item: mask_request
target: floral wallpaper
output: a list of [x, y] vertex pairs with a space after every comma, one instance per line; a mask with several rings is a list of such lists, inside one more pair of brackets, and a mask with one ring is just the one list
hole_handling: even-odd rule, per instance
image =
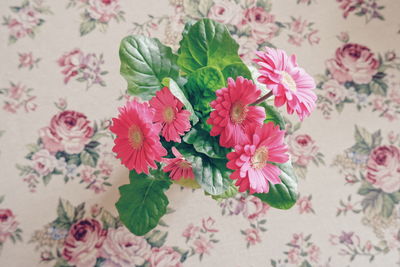
[[[400, 40], [399, 1], [373, 0], [136, 0], [3, 0], [0, 4], [1, 23], [0, 28], [0, 101], [2, 122], [0, 126], [0, 266], [109, 267], [134, 266], [148, 267], [191, 266], [279, 267], [400, 266]], [[140, 34], [158, 38], [176, 50], [185, 22], [204, 17], [208, 17], [225, 24], [240, 46], [240, 56], [251, 66], [255, 51], [267, 46], [279, 47], [297, 55], [301, 65], [306, 67], [316, 80], [318, 99], [316, 112], [301, 124], [287, 119], [287, 142], [299, 181], [300, 195], [297, 204], [289, 211], [275, 210], [254, 197], [244, 194], [217, 202], [199, 192], [176, 185], [169, 193], [171, 208], [157, 228], [143, 237], [133, 236], [119, 221], [114, 204], [119, 195], [117, 187], [128, 182], [127, 171], [118, 162], [111, 151], [113, 137], [108, 128], [117, 108], [131, 97], [125, 94], [126, 84], [119, 74], [118, 48], [120, 40], [128, 34]]]

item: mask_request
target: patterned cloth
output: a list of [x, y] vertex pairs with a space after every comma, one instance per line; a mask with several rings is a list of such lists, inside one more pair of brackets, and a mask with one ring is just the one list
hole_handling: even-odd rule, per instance
[[[258, 0], [134, 0], [1, 0], [0, 7], [3, 23], [0, 27], [0, 101], [1, 109], [0, 142], [0, 266], [234, 266], [400, 266], [400, 73], [400, 25], [398, 19], [400, 1], [378, 0]], [[128, 171], [116, 160], [111, 152], [113, 141], [108, 129], [109, 121], [128, 98], [125, 94], [126, 83], [119, 74], [118, 48], [120, 39], [129, 34], [141, 34], [158, 38], [176, 50], [185, 21], [206, 16], [226, 24], [240, 46], [240, 56], [250, 65], [254, 51], [265, 46], [275, 46], [297, 55], [299, 63], [317, 80], [318, 107], [311, 117], [300, 124], [296, 116], [287, 116], [287, 140], [299, 180], [300, 196], [296, 206], [288, 211], [275, 210], [262, 203], [258, 198], [244, 195], [218, 203], [200, 192], [174, 186], [168, 193], [171, 202], [169, 212], [157, 228], [145, 237], [137, 237], [127, 232], [118, 220], [114, 204], [119, 196], [118, 187], [128, 182]]]

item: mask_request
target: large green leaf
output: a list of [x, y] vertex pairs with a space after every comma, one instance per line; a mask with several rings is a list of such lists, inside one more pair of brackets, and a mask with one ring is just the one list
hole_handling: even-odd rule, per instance
[[[187, 74], [191, 73], [202, 67], [211, 66], [216, 68], [222, 72], [228, 75], [232, 73], [239, 74], [243, 76], [248, 75], [250, 72], [245, 65], [241, 65], [242, 61], [238, 54], [238, 50], [239, 46], [231, 36], [226, 26], [209, 19], [202, 19], [188, 28], [188, 32], [184, 34], [181, 43], [180, 41], [181, 46], [179, 51], [178, 64]], [[235, 67], [241, 70], [236, 72]], [[242, 70], [246, 68], [246, 72]], [[233, 64], [240, 64], [238, 65], [231, 65]], [[226, 71], [223, 70], [228, 67]]]
[[139, 36], [127, 36], [121, 41], [119, 53], [121, 64], [120, 70], [121, 74], [128, 82], [128, 92], [133, 95], [139, 95], [142, 99], [147, 100], [154, 96], [155, 92], [163, 87], [162, 82], [164, 78], [169, 77], [180, 83], [181, 81], [179, 77], [179, 68], [177, 64], [177, 56], [173, 54], [171, 48], [168, 47], [161, 44], [159, 40], [138, 35]]
[[[231, 181], [231, 182], [228, 188], [224, 193], [217, 195], [211, 195], [212, 199], [219, 201], [223, 201], [222, 200], [234, 197], [238, 194], [238, 187], [236, 186], [234, 181]], [[207, 196], [207, 193], [206, 194]]]
[[130, 184], [121, 186], [119, 189], [121, 195], [116, 205], [121, 221], [130, 231], [136, 235], [144, 235], [157, 226], [160, 219], [167, 211], [168, 199], [164, 193], [169, 187], [171, 183], [163, 172], [158, 170], [150, 172], [150, 175], [138, 174], [134, 171], [130, 171]]
[[229, 176], [231, 172], [230, 170], [226, 168], [226, 160], [218, 159], [213, 159], [201, 154], [197, 153], [193, 151], [193, 147], [184, 149], [181, 147], [178, 149], [188, 161], [191, 162], [196, 181], [201, 186], [203, 190], [212, 195], [219, 195], [225, 192], [228, 188], [231, 182]]
[[264, 102], [260, 104], [260, 106], [264, 107], [266, 115], [266, 120], [265, 118], [264, 123], [272, 122], [276, 125], [279, 125], [280, 129], [283, 130], [285, 129], [285, 122], [282, 116], [277, 110], [275, 107], [271, 106]]
[[193, 127], [190, 132], [187, 133], [183, 138], [184, 142], [192, 145], [197, 152], [202, 153], [206, 155], [211, 158], [226, 159], [226, 154], [230, 152], [230, 149], [224, 148], [219, 145], [219, 141], [217, 137], [210, 136], [209, 132], [199, 129]]
[[294, 172], [294, 170], [290, 162], [282, 164], [276, 164], [282, 170], [280, 177], [282, 183], [274, 185], [270, 183], [270, 188], [268, 193], [264, 194], [260, 194], [258, 193], [254, 195], [270, 205], [275, 208], [282, 209], [288, 209], [292, 207], [296, 203], [298, 194], [297, 189], [297, 178]]

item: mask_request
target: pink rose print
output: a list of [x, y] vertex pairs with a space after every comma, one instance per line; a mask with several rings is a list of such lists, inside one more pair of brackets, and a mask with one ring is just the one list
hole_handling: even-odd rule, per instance
[[189, 224], [182, 234], [182, 236], [186, 238], [186, 242], [187, 241], [191, 239], [193, 239], [198, 235], [200, 231], [200, 227], [196, 226], [192, 223], [190, 224]]
[[260, 233], [258, 229], [252, 228], [250, 228], [246, 230], [245, 229], [244, 233], [246, 241], [247, 241], [248, 247], [251, 245], [256, 245], [257, 243], [261, 243]]
[[87, 189], [89, 189], [93, 190], [96, 194], [102, 193], [106, 191], [106, 188], [103, 180], [98, 177], [97, 173], [98, 171], [90, 166], [84, 166], [81, 170], [80, 177], [82, 178], [82, 182], [87, 184]]
[[299, 213], [301, 214], [308, 213], [314, 213], [314, 212], [311, 201], [312, 197], [310, 194], [309, 196], [307, 196], [299, 197], [299, 198], [296, 203], [299, 209]]
[[243, 18], [239, 26], [240, 27], [250, 27], [251, 32], [252, 36], [256, 41], [259, 44], [263, 43], [270, 40], [277, 35], [279, 28], [275, 23], [275, 16], [267, 12], [264, 8], [260, 7], [252, 7], [245, 10], [244, 13]]
[[387, 193], [392, 193], [400, 190], [400, 149], [395, 146], [391, 145], [389, 146], [379, 146], [374, 149], [371, 153], [368, 160], [367, 165], [367, 173], [366, 178], [373, 186], [382, 190]]
[[101, 253], [100, 249], [102, 246], [107, 234], [106, 230], [102, 229], [100, 222], [94, 219], [85, 219], [79, 221], [72, 225], [69, 231], [68, 235], [65, 240], [64, 247], [62, 254], [65, 259], [71, 264], [75, 265], [77, 267], [81, 267], [94, 266], [97, 258]]
[[151, 257], [152, 252], [151, 247], [144, 238], [140, 236], [136, 236], [131, 233], [124, 227], [120, 227], [116, 229], [110, 229], [107, 234], [107, 237], [102, 247], [102, 257], [115, 264], [113, 266], [141, 266], [145, 264], [147, 260]]
[[64, 54], [58, 60], [58, 65], [63, 68], [61, 72], [64, 76], [64, 83], [67, 84], [71, 78], [75, 78], [79, 82], [86, 82], [86, 89], [88, 89], [94, 85], [97, 84], [104, 87], [106, 85], [102, 77], [109, 72], [101, 70], [104, 63], [103, 56], [101, 53], [100, 56], [93, 53], [84, 54], [80, 49], [76, 48], [71, 51]]
[[366, 22], [367, 23], [373, 19], [377, 19], [384, 20], [384, 18], [380, 12], [384, 7], [383, 5], [379, 5], [377, 0], [371, 0], [367, 1], [363, 0], [336, 0], [339, 4], [339, 8], [343, 10], [343, 17], [346, 18], [350, 15], [349, 14], [353, 13], [358, 16], [365, 16]]
[[42, 15], [47, 14], [51, 14], [50, 8], [44, 5], [44, 1], [32, 1], [32, 3], [29, 1], [23, 1], [20, 6], [13, 6], [9, 9], [14, 13], [10, 16], [3, 17], [3, 25], [7, 26], [9, 33], [9, 42], [10, 44], [14, 43], [18, 40], [27, 36], [33, 38], [35, 35], [39, 27], [45, 23]]
[[218, 231], [215, 227], [214, 229], [215, 220], [213, 218], [209, 217], [206, 219], [202, 219], [202, 223], [203, 229], [207, 232], [218, 232]]
[[326, 65], [334, 79], [341, 83], [344, 83], [348, 81], [352, 81], [358, 84], [365, 84], [371, 82], [372, 78], [377, 72], [379, 65], [379, 61], [371, 51], [365, 46], [353, 43], [348, 43], [341, 47], [336, 50], [336, 57], [327, 61]]
[[80, 153], [84, 148], [86, 144], [90, 142], [90, 139], [93, 134], [93, 129], [90, 125], [91, 123], [84, 114], [75, 111], [67, 110], [59, 113], [51, 118], [50, 126], [42, 128], [40, 131], [40, 135], [42, 139], [45, 148], [51, 152], [54, 153], [58, 151], [64, 151], [70, 154]]
[[23, 109], [26, 113], [31, 112], [36, 110], [37, 106], [35, 102], [37, 96], [30, 95], [33, 90], [32, 88], [28, 88], [21, 84], [16, 84], [10, 81], [10, 87], [6, 88], [0, 89], [0, 94], [4, 95], [3, 106], [3, 110], [4, 110], [10, 113], [17, 113], [18, 110]]
[[294, 248], [290, 250], [289, 250], [287, 255], [288, 257], [289, 263], [294, 264], [299, 264], [301, 259], [300, 256], [300, 251], [298, 249]]
[[339, 104], [344, 101], [347, 95], [347, 89], [336, 80], [333, 79], [328, 81], [323, 85], [322, 89], [325, 97], [335, 105]]
[[303, 19], [300, 17], [296, 18], [292, 17], [291, 19], [292, 21], [286, 24], [289, 30], [288, 35], [288, 42], [296, 46], [301, 46], [304, 40], [308, 41], [311, 45], [319, 43], [320, 39], [318, 36], [318, 30], [313, 29], [313, 23], [307, 21], [307, 20]]
[[181, 260], [180, 262], [181, 256], [181, 255], [172, 248], [170, 247], [164, 246], [160, 248], [153, 248], [151, 252], [150, 262], [150, 266], [153, 267], [181, 267], [182, 265]]
[[240, 6], [235, 1], [229, 0], [222, 0], [220, 1], [216, 1], [216, 3], [211, 7], [209, 12], [208, 17], [209, 18], [224, 24], [238, 25], [240, 21], [241, 17], [242, 10]]
[[270, 207], [266, 203], [262, 202], [259, 198], [253, 196], [249, 196], [246, 200], [244, 208], [243, 215], [248, 218], [246, 219], [252, 220], [256, 220], [261, 217], [267, 213]]
[[88, 0], [89, 7], [88, 9], [88, 13], [91, 18], [95, 20], [97, 20], [102, 23], [107, 23], [112, 19], [117, 17], [120, 10], [119, 0]]
[[19, 223], [16, 221], [15, 216], [11, 210], [7, 209], [0, 209], [0, 248], [4, 242], [17, 230]]
[[305, 134], [294, 134], [289, 137], [288, 143], [289, 147], [289, 151], [292, 156], [292, 159], [294, 163], [300, 166], [307, 166], [311, 160], [313, 160], [316, 156], [318, 152], [319, 148], [315, 145], [315, 142], [309, 135]]
[[19, 63], [18, 68], [27, 68], [30, 70], [38, 66], [38, 64], [41, 59], [39, 58], [35, 58], [31, 52], [28, 53], [20, 53], [18, 54], [19, 58]]
[[199, 255], [210, 254], [210, 250], [213, 248], [212, 243], [210, 240], [203, 236], [201, 236], [193, 242], [194, 245], [196, 253], [201, 254]]
[[56, 168], [57, 164], [57, 160], [48, 150], [42, 149], [37, 152], [32, 156], [33, 166], [33, 167], [40, 175], [45, 176], [51, 173]]

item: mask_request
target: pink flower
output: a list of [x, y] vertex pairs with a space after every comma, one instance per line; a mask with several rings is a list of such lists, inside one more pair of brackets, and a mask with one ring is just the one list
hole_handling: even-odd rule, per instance
[[199, 254], [210, 254], [210, 251], [213, 247], [211, 241], [207, 239], [207, 238], [203, 236], [199, 236], [193, 243], [193, 244], [195, 248], [195, 252]]
[[281, 170], [276, 166], [270, 163], [285, 163], [289, 158], [287, 154], [287, 147], [283, 144], [285, 131], [279, 130], [279, 126], [274, 126], [274, 123], [271, 122], [255, 129], [251, 129], [248, 133], [248, 141], [242, 145], [235, 145], [235, 151], [227, 154], [228, 161], [227, 166], [228, 168], [234, 170], [230, 177], [230, 178], [237, 181], [235, 186], [239, 186], [239, 191], [243, 192], [250, 189], [250, 194], [257, 193], [269, 193], [269, 183], [276, 184], [282, 183], [279, 177]]
[[90, 211], [91, 215], [94, 217], [96, 217], [101, 213], [102, 209], [99, 205], [100, 204], [95, 204], [91, 206]]
[[10, 20], [7, 26], [8, 26], [10, 35], [11, 36], [17, 39], [19, 39], [25, 37], [28, 33], [32, 31], [33, 30], [25, 29], [22, 23], [18, 20], [14, 18]]
[[37, 104], [33, 102], [36, 98], [36, 96], [32, 96], [30, 97], [24, 101], [24, 110], [27, 112], [35, 111], [37, 107]]
[[164, 172], [170, 172], [169, 176], [172, 180], [189, 179], [194, 179], [194, 175], [191, 163], [186, 160], [179, 152], [175, 147], [172, 147], [172, 152], [176, 158], [163, 158], [165, 159], [163, 161], [167, 164], [163, 169]]
[[71, 78], [77, 75], [80, 68], [84, 68], [85, 67], [83, 63], [82, 62], [84, 59], [84, 55], [82, 51], [77, 48], [61, 56], [58, 60], [58, 65], [62, 67], [63, 67], [61, 73], [65, 75], [64, 82], [64, 83], [68, 83], [70, 79]]
[[309, 213], [313, 212], [313, 210], [311, 200], [309, 196], [303, 196], [297, 200], [297, 204], [299, 208], [299, 213], [301, 214], [305, 213]]
[[107, 235], [107, 231], [103, 229], [101, 223], [94, 219], [84, 219], [79, 221], [72, 225], [66, 238], [64, 244], [64, 248], [62, 252], [63, 257], [71, 264], [77, 267], [81, 267], [94, 266], [98, 257], [99, 257], [101, 252], [100, 249]]
[[15, 100], [19, 100], [24, 94], [26, 90], [26, 87], [19, 84], [13, 84], [12, 82], [10, 89], [9, 87], [8, 96], [11, 98]]
[[104, 160], [102, 160], [99, 164], [99, 166], [98, 166], [101, 172], [101, 174], [105, 175], [106, 176], [110, 176], [112, 173], [113, 169], [113, 165]]
[[200, 227], [192, 225], [194, 224], [193, 223], [189, 224], [182, 234], [182, 236], [187, 239], [191, 239], [196, 237], [200, 230]]
[[259, 45], [260, 44], [269, 41], [274, 37], [275, 37], [279, 29], [279, 28], [275, 23], [275, 16], [267, 12], [264, 8], [260, 7], [252, 7], [245, 10], [243, 16], [244, 18], [239, 26], [244, 27], [249, 26], [251, 31], [252, 35]]
[[87, 10], [90, 17], [102, 23], [107, 23], [112, 19], [116, 17], [117, 17], [118, 13], [120, 10], [119, 0], [88, 0], [88, 4], [89, 6], [88, 10]]
[[291, 31], [295, 32], [296, 33], [303, 33], [307, 26], [309, 24], [307, 20], [304, 20], [300, 17], [297, 18], [292, 20], [290, 27]]
[[313, 160], [317, 154], [319, 150], [319, 149], [315, 144], [315, 142], [309, 135], [305, 134], [293, 134], [288, 138], [289, 152], [291, 154], [293, 162], [300, 166], [307, 166], [311, 160]]
[[64, 151], [70, 154], [79, 154], [89, 142], [93, 134], [93, 129], [90, 125], [91, 123], [84, 114], [76, 111], [66, 110], [54, 115], [50, 122], [50, 126], [42, 128], [39, 133], [45, 148], [52, 153], [56, 153], [58, 151]]
[[131, 233], [124, 227], [120, 227], [116, 229], [109, 229], [107, 236], [104, 242], [102, 248], [102, 257], [111, 261], [117, 266], [142, 266], [150, 258], [151, 254], [151, 247], [144, 238], [140, 236], [136, 236]]
[[309, 44], [313, 45], [315, 44], [319, 44], [320, 40], [320, 36], [319, 38], [317, 35], [319, 31], [318, 30], [314, 30], [310, 32], [307, 36], [307, 37]]
[[303, 41], [303, 37], [301, 35], [297, 34], [293, 34], [289, 35], [289, 37], [288, 42], [296, 46], [301, 46], [301, 45]]
[[379, 66], [379, 62], [373, 53], [365, 46], [357, 44], [351, 43], [347, 43], [341, 47], [336, 50], [336, 57], [327, 61], [326, 64], [333, 78], [342, 83], [349, 81], [353, 81], [358, 84], [366, 84], [371, 82], [372, 78], [377, 72]]
[[390, 131], [388, 135], [388, 139], [391, 144], [393, 144], [399, 140], [400, 134], [396, 134], [393, 130], [391, 131]]
[[95, 169], [89, 166], [85, 166], [81, 169], [80, 176], [84, 182], [88, 183], [92, 183], [96, 178], [95, 171]]
[[259, 230], [254, 228], [251, 228], [244, 231], [246, 240], [250, 245], [254, 245], [258, 243], [261, 243], [261, 239], [259, 234]]
[[15, 232], [19, 224], [15, 219], [15, 216], [11, 210], [7, 209], [0, 209], [0, 244], [4, 243], [8, 238], [10, 236]]
[[373, 186], [382, 190], [387, 193], [393, 193], [400, 190], [400, 149], [395, 146], [391, 145], [389, 146], [380, 146], [375, 148], [371, 153], [368, 160], [367, 165], [367, 173], [366, 178]]
[[155, 111], [146, 103], [141, 103], [136, 100], [129, 102], [127, 102], [125, 106], [120, 108], [118, 118], [113, 118], [113, 124], [109, 129], [118, 136], [114, 141], [115, 145], [112, 150], [117, 154], [117, 158], [120, 158], [122, 163], [130, 170], [134, 170], [139, 174], [143, 172], [147, 174], [149, 173], [148, 167], [156, 169], [157, 167], [154, 161], [162, 161], [161, 157], [166, 155], [168, 153], [161, 144], [159, 137], [159, 134], [161, 126], [160, 124], [153, 124], [154, 115]]
[[181, 267], [183, 266], [180, 260], [181, 259], [181, 255], [172, 248], [170, 247], [164, 246], [160, 248], [153, 247], [155, 248], [152, 248], [151, 256], [149, 261], [151, 267]]
[[204, 230], [208, 232], [218, 232], [218, 229], [214, 228], [213, 227], [215, 223], [215, 220], [213, 218], [209, 217], [206, 219], [202, 218], [202, 225]]
[[300, 262], [301, 257], [300, 256], [300, 251], [296, 248], [292, 248], [287, 254], [289, 262], [289, 263], [294, 264], [299, 264]]
[[22, 67], [26, 67], [30, 68], [34, 65], [35, 61], [33, 57], [32, 52], [28, 52], [30, 53], [23, 53], [19, 54], [19, 66]]
[[237, 25], [240, 21], [241, 17], [241, 7], [233, 1], [231, 0], [220, 0], [222, 1], [217, 1], [210, 9], [208, 14], [208, 18], [212, 19], [218, 22], [225, 24]]
[[261, 92], [252, 81], [239, 76], [235, 82], [232, 78], [228, 78], [228, 88], [223, 88], [216, 91], [217, 99], [211, 102], [211, 107], [215, 109], [211, 113], [207, 123], [213, 125], [210, 135], [215, 136], [220, 135], [220, 145], [224, 147], [231, 147], [248, 142], [248, 138], [245, 132], [251, 127], [262, 124], [265, 118], [265, 110], [261, 107], [249, 105], [257, 100], [261, 93]]
[[337, 37], [339, 40], [345, 43], [347, 43], [348, 42], [350, 38], [348, 32], [340, 32], [340, 33]]
[[347, 91], [345, 87], [338, 82], [337, 80], [331, 79], [323, 84], [322, 88], [324, 93], [324, 96], [334, 104], [338, 104], [342, 103], [345, 99], [347, 95]]
[[152, 98], [149, 102], [150, 106], [155, 109], [154, 122], [162, 124], [162, 136], [168, 141], [181, 142], [180, 136], [184, 135], [188, 130], [189, 132], [191, 126], [189, 120], [190, 112], [182, 109], [183, 105], [170, 91], [166, 86], [164, 88], [156, 92], [156, 96]]
[[399, 88], [393, 88], [393, 87], [389, 89], [389, 94], [390, 100], [399, 105], [400, 105], [400, 90], [397, 89]]
[[247, 219], [251, 221], [256, 220], [265, 215], [268, 211], [270, 207], [258, 198], [250, 195], [246, 198], [244, 207], [243, 214]]
[[16, 113], [16, 112], [18, 108], [19, 107], [15, 105], [15, 104], [7, 102], [5, 102], [3, 106], [3, 110], [4, 110], [11, 113]]
[[48, 150], [44, 149], [38, 151], [32, 156], [33, 166], [33, 167], [37, 173], [38, 172], [41, 176], [45, 176], [49, 174], [54, 170], [57, 165], [57, 160]]
[[317, 246], [313, 244], [308, 250], [308, 255], [311, 262], [313, 262], [318, 263], [320, 254], [320, 248]]
[[259, 58], [253, 60], [261, 67], [259, 71], [261, 75], [258, 79], [259, 82], [267, 85], [272, 91], [275, 97], [275, 106], [279, 107], [287, 103], [287, 110], [290, 115], [295, 111], [299, 116], [301, 120], [306, 116], [309, 116], [311, 112], [315, 107], [315, 102], [317, 97], [313, 90], [315, 87], [315, 83], [313, 78], [301, 68], [297, 65], [295, 55], [288, 56], [283, 50], [270, 48], [266, 47], [266, 52], [258, 52], [256, 53]]

